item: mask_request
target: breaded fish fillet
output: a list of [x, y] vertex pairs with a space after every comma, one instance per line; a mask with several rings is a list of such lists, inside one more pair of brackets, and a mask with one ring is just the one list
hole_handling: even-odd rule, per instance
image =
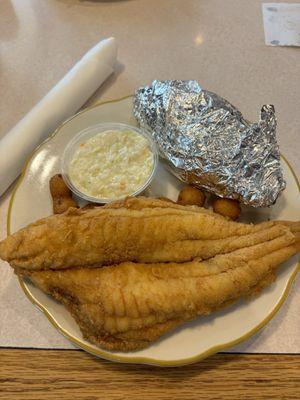
[[171, 203], [158, 200], [146, 200], [142, 198], [137, 198], [105, 207], [97, 207], [93, 209], [80, 210], [72, 208], [63, 214], [51, 216], [40, 220], [13, 234], [0, 243], [0, 257], [8, 262], [14, 267], [26, 268], [30, 270], [53, 269], [64, 269], [76, 267], [96, 267], [121, 263], [127, 261], [146, 263], [169, 262], [183, 262], [190, 261], [196, 258], [205, 259], [212, 257], [217, 254], [230, 252], [234, 250], [255, 244], [262, 237], [266, 239], [273, 236], [272, 227], [276, 223], [270, 222], [254, 226], [230, 221], [225, 218], [203, 208], [179, 206]]
[[[102, 268], [83, 268], [58, 271], [31, 271], [24, 269], [20, 272], [30, 278], [34, 284], [64, 304], [70, 311], [76, 320], [86, 338], [97, 345], [110, 350], [130, 351], [144, 348], [163, 334], [181, 324], [198, 316], [208, 314], [235, 302], [241, 297], [256, 293], [274, 280], [276, 267], [300, 250], [299, 233], [293, 233], [288, 226], [276, 225], [269, 229], [270, 236], [266, 237], [263, 232], [259, 232], [259, 237], [252, 245], [244, 247], [227, 254], [218, 255], [205, 261], [194, 261], [182, 263], [162, 263], [146, 264], [127, 262], [118, 265]], [[293, 225], [297, 232], [299, 225]]]

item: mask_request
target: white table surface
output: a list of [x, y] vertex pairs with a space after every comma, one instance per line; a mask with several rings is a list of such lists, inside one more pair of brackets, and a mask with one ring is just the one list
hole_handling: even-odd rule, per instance
[[[300, 79], [299, 75], [300, 49], [289, 47], [270, 47], [265, 45], [260, 0], [232, 0], [150, 0], [97, 1], [71, 0], [0, 0], [0, 91], [2, 98], [0, 105], [0, 139], [27, 112], [33, 107], [85, 52], [103, 37], [115, 36], [119, 45], [119, 61], [116, 73], [96, 92], [91, 101], [118, 98], [133, 92], [136, 87], [149, 83], [154, 79], [196, 79], [205, 88], [218, 93], [239, 108], [248, 120], [257, 120], [261, 106], [266, 103], [275, 104], [278, 121], [278, 139], [282, 153], [288, 158], [298, 176], [300, 172], [299, 149], [300, 115]], [[5, 263], [0, 261], [0, 346], [25, 347], [67, 348], [74, 347], [57, 332], [43, 316], [27, 299], [19, 287], [17, 280]], [[299, 278], [284, 305], [267, 327], [246, 342], [236, 347], [230, 351], [295, 353], [300, 351], [300, 315], [298, 309], [300, 298]], [[0, 198], [1, 239], [6, 236], [6, 214], [11, 190]]]

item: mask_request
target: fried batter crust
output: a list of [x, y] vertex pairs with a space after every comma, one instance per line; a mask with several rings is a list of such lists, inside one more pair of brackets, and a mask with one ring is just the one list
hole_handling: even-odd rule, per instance
[[212, 257], [217, 254], [230, 252], [242, 247], [254, 244], [258, 239], [259, 235], [272, 235], [271, 227], [276, 223], [259, 224], [255, 226], [230, 221], [200, 207], [185, 207], [158, 200], [137, 199], [106, 207], [99, 207], [83, 210], [71, 208], [64, 214], [51, 216], [40, 220], [13, 234], [0, 243], [0, 257], [10, 263], [12, 267], [19, 267], [31, 270], [54, 269], [64, 269], [78, 267], [96, 267], [117, 264], [127, 261], [145, 263], [168, 262], [183, 262], [190, 261], [196, 258], [205, 259]]

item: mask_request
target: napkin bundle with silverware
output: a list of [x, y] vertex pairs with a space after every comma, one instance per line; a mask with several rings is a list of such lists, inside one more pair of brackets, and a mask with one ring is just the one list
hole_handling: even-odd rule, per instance
[[4, 193], [5, 191], [20, 173], [25, 162], [37, 145], [47, 138], [60, 124], [80, 109], [80, 108], [96, 90], [113, 72], [117, 56], [117, 46], [114, 38], [109, 38], [101, 41], [85, 54], [82, 58], [39, 103], [8, 133], [4, 137], [0, 142], [0, 195]]

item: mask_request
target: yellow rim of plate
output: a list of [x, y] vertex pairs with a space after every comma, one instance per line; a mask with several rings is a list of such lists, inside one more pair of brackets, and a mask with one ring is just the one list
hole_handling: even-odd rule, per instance
[[[211, 347], [211, 348], [195, 356], [174, 361], [170, 361], [158, 360], [154, 358], [142, 357], [120, 356], [100, 349], [96, 349], [89, 345], [79, 340], [59, 325], [58, 323], [48, 310], [34, 297], [25, 284], [23, 280], [19, 277], [19, 282], [21, 287], [28, 299], [42, 311], [53, 326], [68, 339], [82, 349], [92, 354], [107, 360], [125, 363], [137, 363], [165, 367], [176, 367], [194, 363], [202, 360], [216, 353], [232, 347], [249, 338], [256, 333], [268, 323], [280, 309], [286, 298], [300, 268], [300, 263], [298, 262], [296, 267], [288, 281], [283, 294], [274, 308], [267, 317], [256, 326], [245, 334], [238, 338], [232, 341]], [[84, 109], [65, 121], [42, 143], [37, 147], [26, 162], [21, 175], [13, 190], [9, 204], [7, 219], [7, 235], [10, 235], [11, 212], [15, 195], [26, 174], [29, 164], [33, 157], [43, 145], [56, 136], [63, 126], [71, 120], [75, 118], [79, 115], [96, 107], [111, 103], [120, 102], [133, 96], [128, 95], [121, 98], [102, 102], [98, 102], [91, 106]], [[300, 184], [296, 175], [292, 167], [286, 158], [281, 154], [282, 159], [286, 162], [295, 180], [300, 193]]]

